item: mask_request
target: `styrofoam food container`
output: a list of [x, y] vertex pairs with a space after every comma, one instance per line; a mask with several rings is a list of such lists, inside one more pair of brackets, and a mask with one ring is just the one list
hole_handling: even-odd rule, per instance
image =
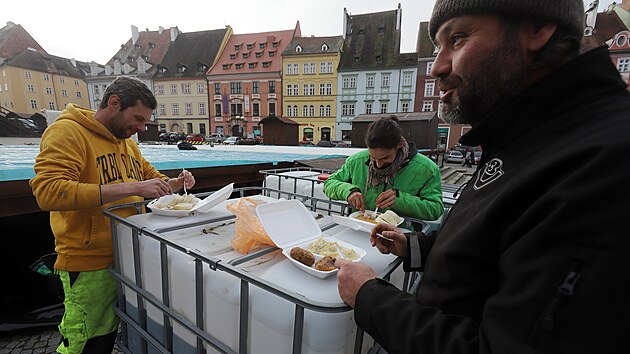
[[[327, 237], [323, 236], [317, 223], [308, 210], [300, 201], [293, 199], [292, 200], [280, 201], [276, 203], [264, 204], [257, 206], [256, 212], [263, 227], [271, 239], [277, 246], [283, 250], [283, 253], [295, 266], [313, 276], [320, 278], [326, 278], [336, 273], [337, 269], [330, 271], [320, 271], [305, 265], [290, 257], [290, 252], [293, 247], [301, 247], [306, 249], [309, 244], [320, 237], [324, 237], [329, 242], [335, 242], [342, 247], [352, 249], [360, 256], [352, 261], [359, 262], [366, 254], [365, 250], [332, 237]], [[323, 257], [320, 255], [315, 255], [316, 260]]]
[[[360, 212], [362, 211], [357, 211], [349, 215], [349, 219], [350, 218], [357, 222], [363, 224], [361, 225], [366, 225], [370, 226], [370, 230], [375, 224], [376, 223], [372, 223], [358, 219], [356, 218], [364, 213]], [[398, 226], [403, 223], [404, 219], [403, 218], [399, 216], [399, 220], [397, 224], [393, 226]], [[365, 210], [366, 214], [373, 215], [374, 211]], [[377, 217], [378, 216], [382, 213], [377, 213]]]
[[177, 210], [163, 209], [155, 207], [159, 200], [166, 198], [172, 198], [176, 195], [168, 195], [150, 202], [147, 206], [151, 209], [154, 214], [158, 215], [176, 217], [180, 217], [192, 215], [196, 213], [206, 213], [216, 206], [229, 198], [233, 191], [233, 183], [231, 183], [203, 199], [195, 198], [194, 199], [197, 203], [191, 210]]

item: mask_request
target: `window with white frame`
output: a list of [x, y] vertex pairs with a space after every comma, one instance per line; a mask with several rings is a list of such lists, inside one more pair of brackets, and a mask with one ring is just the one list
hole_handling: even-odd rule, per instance
[[320, 62], [320, 73], [327, 73], [327, 67], [325, 62]]
[[619, 58], [617, 62], [617, 68], [619, 72], [626, 72], [630, 71], [630, 58]]
[[179, 107], [178, 103], [172, 103], [172, 115], [179, 115]]
[[164, 116], [166, 115], [165, 104], [159, 104], [159, 115]]
[[46, 87], [46, 93], [50, 95], [52, 94], [52, 88], [48, 87]]
[[426, 75], [431, 75], [432, 65], [433, 67], [434, 62], [428, 62], [427, 65], [426, 71]]
[[365, 113], [368, 114], [372, 114], [372, 102], [366, 102], [365, 105]]
[[298, 116], [298, 107], [299, 106], [295, 105], [293, 107], [293, 116]]
[[404, 112], [409, 112], [409, 102], [401, 102], [401, 111]]
[[188, 115], [192, 115], [192, 103], [185, 103], [185, 114]]
[[32, 78], [32, 74], [31, 71], [25, 71], [25, 77], [29, 79]]
[[217, 117], [221, 117], [222, 115], [222, 104], [220, 103], [215, 103], [215, 116]]
[[293, 96], [293, 84], [287, 84], [286, 95], [289, 96]]
[[312, 74], [316, 74], [316, 63], [310, 63], [310, 73]]
[[63, 89], [61, 90], [62, 96], [67, 97], [68, 95], [67, 90], [65, 89]]
[[343, 77], [342, 82], [342, 87], [345, 88], [356, 88], [356, 77]]
[[307, 105], [303, 105], [302, 110], [302, 115], [303, 117], [307, 117], [308, 115], [308, 107]]
[[326, 87], [324, 83], [320, 83], [319, 86], [319, 95], [322, 96], [326, 94]]
[[60, 77], [59, 79], [60, 83], [63, 83], [61, 84], [65, 83], [65, 78], [64, 77]]
[[49, 74], [44, 74], [43, 76], [43, 80], [46, 81], [50, 81], [50, 77]]
[[310, 74], [310, 70], [309, 67], [310, 69], [309, 63], [304, 63], [303, 66], [303, 74]]
[[299, 94], [299, 89], [298, 84], [294, 84], [296, 85], [293, 85], [293, 96], [298, 96]]
[[55, 102], [50, 101], [49, 103], [48, 101], [49, 107], [50, 110], [55, 110]]
[[75, 79], [74, 81], [74, 85], [77, 86], [79, 86], [80, 85], [79, 80]]
[[38, 108], [37, 107], [37, 101], [35, 100], [30, 100], [31, 106], [34, 109]]
[[314, 96], [315, 94], [315, 85], [316, 84], [312, 83], [310, 84], [309, 85], [309, 95]]
[[325, 115], [326, 117], [330, 117], [331, 115], [331, 105], [326, 105], [325, 111], [326, 109]]
[[433, 110], [433, 101], [423, 101], [422, 113], [423, 112], [432, 112]]
[[293, 75], [293, 64], [286, 64], [286, 75]]
[[321, 117], [325, 116], [325, 109], [324, 105], [320, 105], [319, 108], [319, 116]]
[[156, 91], [158, 95], [164, 95], [164, 85], [156, 85]]
[[381, 81], [381, 86], [384, 87], [389, 87], [390, 83], [390, 75], [388, 74], [382, 74]]
[[34, 87], [33, 85], [29, 84], [27, 86], [27, 91], [30, 92], [35, 92]]
[[292, 117], [292, 106], [290, 105], [288, 105], [286, 111], [286, 116], [291, 117]]
[[425, 84], [424, 96], [426, 97], [430, 97], [435, 95], [435, 81], [433, 80], [429, 81], [426, 81]]
[[373, 88], [374, 86], [374, 79], [375, 79], [374, 75], [368, 75], [366, 78], [366, 87], [369, 88]]
[[303, 95], [305, 96], [309, 95], [308, 94], [309, 85], [307, 84], [303, 84]]
[[206, 113], [206, 108], [205, 103], [201, 102], [199, 104], [198, 102], [198, 107], [199, 115], [205, 115]]
[[260, 103], [258, 102], [254, 102], [252, 105], [252, 116], [257, 117], [261, 116], [260, 115]]
[[199, 94], [203, 94], [205, 89], [205, 84], [201, 83], [198, 83], [197, 88], [197, 93]]
[[386, 102], [381, 102], [381, 106], [380, 111], [381, 114], [386, 113], [387, 113], [388, 103]]
[[310, 105], [309, 108], [309, 116], [312, 117], [316, 114], [315, 113], [314, 105]]
[[332, 83], [327, 83], [326, 86], [326, 95], [332, 95]]
[[405, 73], [403, 76], [403, 86], [411, 86], [412, 84], [412, 74], [410, 73]]
[[172, 95], [176, 95], [177, 93], [177, 85], [175, 84], [171, 84], [171, 90], [170, 90]]
[[76, 97], [78, 98], [82, 98], [82, 93], [78, 91], [76, 93]]
[[331, 62], [327, 62], [327, 73], [333, 73], [333, 63]]
[[186, 84], [182, 84], [182, 92], [185, 94], [190, 94], [191, 92], [191, 87], [190, 83], [184, 83]]
[[355, 114], [355, 104], [342, 104], [342, 116], [351, 116]]

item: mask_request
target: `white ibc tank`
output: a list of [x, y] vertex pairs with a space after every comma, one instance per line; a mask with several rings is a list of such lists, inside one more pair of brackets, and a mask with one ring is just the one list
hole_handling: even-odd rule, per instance
[[[280, 173], [279, 175], [270, 175], [265, 178], [265, 187], [287, 192], [299, 194], [299, 195], [313, 197], [324, 200], [331, 200], [323, 192], [324, 181], [317, 179], [321, 172], [311, 171], [292, 171]], [[316, 206], [317, 211], [325, 212], [329, 209], [334, 212], [341, 213], [341, 207], [336, 205], [331, 206], [330, 204], [323, 202], [318, 202]], [[286, 194], [274, 192], [270, 192], [270, 197], [275, 198], [287, 198]]]

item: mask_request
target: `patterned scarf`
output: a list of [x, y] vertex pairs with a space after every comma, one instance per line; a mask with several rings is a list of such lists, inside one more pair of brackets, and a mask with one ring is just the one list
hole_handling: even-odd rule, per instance
[[403, 145], [398, 149], [394, 161], [389, 165], [382, 168], [378, 168], [373, 160], [370, 158], [368, 169], [367, 187], [375, 187], [381, 184], [391, 184], [396, 174], [404, 163], [409, 160], [409, 146], [406, 140], [402, 139]]

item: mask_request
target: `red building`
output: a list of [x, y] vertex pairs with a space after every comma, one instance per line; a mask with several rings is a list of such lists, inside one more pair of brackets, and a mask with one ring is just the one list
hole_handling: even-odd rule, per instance
[[261, 135], [260, 119], [269, 116], [281, 116], [282, 100], [282, 53], [293, 38], [301, 36], [299, 21], [293, 30], [267, 32], [250, 34], [232, 35], [215, 64], [210, 69], [207, 73], [209, 99], [210, 97], [211, 132], [240, 137], [251, 137]]

